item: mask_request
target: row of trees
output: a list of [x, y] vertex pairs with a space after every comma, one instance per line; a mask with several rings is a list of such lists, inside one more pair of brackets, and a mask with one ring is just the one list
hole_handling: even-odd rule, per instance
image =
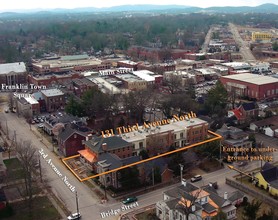
[[[3, 22], [0, 27], [1, 36], [0, 47], [2, 52], [0, 57], [8, 62], [26, 61], [32, 56], [40, 57], [44, 53], [54, 52], [60, 54], [68, 54], [84, 52], [90, 52], [93, 48], [95, 52], [107, 48], [112, 49], [126, 50], [131, 45], [148, 46], [149, 43], [161, 42], [163, 48], [169, 48], [176, 47], [178, 40], [181, 40], [185, 46], [198, 48], [203, 43], [205, 35], [212, 24], [225, 24], [232, 22], [237, 24], [256, 23], [263, 21], [277, 27], [277, 14], [260, 14], [256, 15], [246, 14], [238, 14], [235, 16], [227, 14], [224, 16], [217, 14], [212, 15], [206, 14], [181, 14], [168, 16], [161, 14], [156, 16], [134, 15], [131, 17], [124, 17], [118, 14], [110, 14], [105, 16], [101, 14], [78, 13], [69, 15], [63, 14], [46, 14], [16, 15], [2, 18]], [[217, 33], [214, 33], [215, 37], [217, 37]]]

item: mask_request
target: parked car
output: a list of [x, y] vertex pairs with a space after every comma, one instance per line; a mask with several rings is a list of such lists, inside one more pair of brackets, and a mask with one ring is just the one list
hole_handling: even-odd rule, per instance
[[79, 213], [74, 213], [70, 215], [66, 218], [69, 220], [73, 220], [80, 219], [81, 218], [81, 214]]
[[9, 113], [9, 109], [5, 109], [5, 113]]
[[191, 178], [191, 182], [196, 182], [202, 180], [202, 176], [200, 175], [195, 175], [195, 176]]
[[124, 204], [128, 204], [134, 202], [138, 201], [137, 200], [137, 197], [129, 197], [122, 202]]

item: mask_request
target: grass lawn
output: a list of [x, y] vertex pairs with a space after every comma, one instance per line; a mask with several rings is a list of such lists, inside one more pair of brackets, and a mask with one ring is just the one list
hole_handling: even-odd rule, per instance
[[24, 177], [24, 175], [23, 170], [19, 161], [17, 158], [14, 158], [10, 159], [4, 160], [4, 162], [7, 168], [7, 175], [8, 181], [13, 181], [21, 179], [25, 178]]
[[18, 169], [22, 167], [21, 166], [20, 161], [16, 158], [10, 158], [12, 159], [7, 159], [3, 161], [6, 166], [8, 170]]
[[60, 215], [56, 209], [48, 199], [47, 197], [36, 197], [38, 198], [34, 198], [33, 205], [32, 213], [31, 215], [29, 214], [28, 203], [26, 202], [20, 202], [11, 204], [12, 207], [14, 211], [14, 215], [8, 218], [4, 218], [4, 219], [11, 220], [35, 220], [33, 219], [42, 220], [54, 220], [61, 219]]

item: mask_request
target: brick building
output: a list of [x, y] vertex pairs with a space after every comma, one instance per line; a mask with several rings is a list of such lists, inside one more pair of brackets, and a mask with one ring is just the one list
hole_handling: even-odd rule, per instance
[[40, 74], [49, 73], [51, 72], [56, 73], [68, 71], [72, 71], [73, 70], [77, 72], [94, 71], [102, 70], [105, 69], [109, 69], [112, 65], [108, 62], [102, 62], [101, 60], [97, 59], [93, 59], [91, 58], [87, 55], [73, 55], [71, 56], [52, 57], [50, 58], [39, 60], [34, 60], [32, 61], [33, 71]]
[[64, 109], [65, 103], [65, 98], [64, 94], [61, 90], [57, 89], [50, 89], [46, 90], [42, 90], [41, 92], [44, 100], [45, 100], [46, 110], [48, 112], [52, 112], [56, 111], [60, 109]]
[[85, 141], [83, 141], [85, 148], [84, 150], [80, 151], [79, 152], [81, 156], [81, 161], [89, 166], [92, 170], [97, 171], [97, 164], [95, 164], [99, 161], [99, 157], [103, 154], [107, 155], [105, 154], [107, 153], [115, 155], [120, 158], [122, 159], [126, 158], [131, 157], [134, 155], [133, 144], [126, 141], [121, 138], [116, 136], [104, 138], [100, 137], [92, 137], [90, 134]]
[[28, 77], [28, 81], [31, 85], [32, 84], [39, 86], [48, 86], [54, 84], [61, 84], [63, 83], [71, 80], [83, 78], [84, 77], [75, 71], [70, 71], [72, 72], [54, 73], [49, 73], [41, 75], [29, 75]]
[[84, 144], [83, 146], [82, 141], [86, 140], [86, 138], [87, 134], [85, 133], [74, 129], [69, 126], [65, 126], [65, 127], [58, 136], [58, 144], [60, 152], [66, 157], [67, 157], [78, 154], [78, 150], [79, 151], [84, 149]]
[[247, 73], [242, 73], [244, 74], [239, 74], [227, 76], [223, 76], [219, 79], [223, 84], [227, 90], [228, 92], [235, 91], [238, 96], [243, 96], [256, 99], [257, 100], [262, 100], [272, 98], [277, 98], [278, 96], [278, 79], [277, 79], [273, 77], [253, 74]]

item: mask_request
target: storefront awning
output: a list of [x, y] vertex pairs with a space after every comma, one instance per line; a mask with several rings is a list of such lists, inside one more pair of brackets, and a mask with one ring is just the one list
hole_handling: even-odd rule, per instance
[[96, 155], [89, 150], [87, 149], [82, 150], [78, 151], [79, 154], [85, 158], [88, 162], [92, 163], [96, 161], [97, 160]]

